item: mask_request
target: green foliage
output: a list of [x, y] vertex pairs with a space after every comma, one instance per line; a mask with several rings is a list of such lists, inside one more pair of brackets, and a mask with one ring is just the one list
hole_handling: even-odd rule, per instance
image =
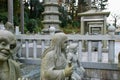
[[60, 6], [59, 8], [59, 12], [62, 14], [59, 16], [61, 23], [60, 25], [63, 29], [66, 25], [67, 26], [68, 23], [72, 21], [68, 18], [68, 12], [63, 8], [65, 7]]
[[34, 32], [36, 27], [37, 27], [37, 21], [34, 19], [30, 19], [28, 23], [26, 25], [26, 29], [31, 33], [33, 33]]
[[0, 14], [0, 23], [2, 20], [4, 25], [7, 21], [7, 13], [5, 12], [1, 13]]
[[42, 28], [43, 30], [43, 25], [40, 19], [38, 18], [36, 19], [37, 23], [37, 27], [35, 29], [35, 33], [40, 32], [41, 32]]
[[65, 32], [67, 34], [77, 33], [81, 32], [80, 31], [79, 27], [74, 27], [70, 24], [69, 24], [65, 27], [60, 29], [64, 30], [62, 31]]
[[28, 14], [25, 10], [24, 15], [24, 22], [27, 23], [29, 22], [29, 12]]
[[14, 26], [18, 26], [20, 24], [19, 21], [20, 21], [18, 17], [16, 16], [14, 16]]
[[7, 0], [0, 0], [0, 13], [5, 12], [7, 12], [8, 5], [7, 4]]
[[14, 12], [14, 15], [18, 15], [18, 13], [20, 13], [19, 9], [20, 11], [20, 7], [19, 0], [12, 0], [14, 1], [13, 6], [14, 10], [13, 8]]
[[[40, 18], [43, 11], [44, 11], [44, 7], [43, 7], [42, 3], [39, 2], [39, 0], [30, 0], [30, 16], [28, 17], [33, 18], [38, 18], [39, 17]], [[34, 6], [34, 10], [33, 8]]]
[[[34, 33], [40, 32], [43, 27], [43, 24], [41, 23], [42, 17], [42, 12], [44, 11], [44, 7], [43, 7], [42, 3], [39, 2], [39, 0], [30, 0], [30, 4], [29, 5], [30, 5], [30, 9], [28, 9], [28, 3], [26, 1], [25, 6], [25, 7], [24, 11], [25, 9], [24, 14], [24, 20], [25, 24], [24, 22], [25, 28], [24, 27], [26, 33], [27, 32], [29, 31], [31, 33], [36, 32]], [[33, 8], [34, 6], [34, 10]]]
[[43, 25], [40, 19], [30, 19], [26, 24], [24, 30], [25, 28], [25, 32], [29, 32], [28, 31], [31, 33], [36, 33], [41, 32], [42, 28], [43, 30]]
[[75, 27], [79, 27], [80, 26], [80, 22], [79, 21], [75, 21], [75, 19], [72, 23], [72, 26]]

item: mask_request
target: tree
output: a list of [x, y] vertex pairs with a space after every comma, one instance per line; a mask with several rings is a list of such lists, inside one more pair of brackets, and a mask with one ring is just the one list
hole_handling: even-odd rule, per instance
[[107, 3], [105, 3], [109, 1], [107, 0], [98, 0], [100, 1], [100, 5], [99, 3], [100, 7], [101, 10], [107, 9], [106, 8]]
[[120, 14], [114, 14], [116, 13], [110, 15], [113, 17], [114, 21], [114, 26], [117, 27], [117, 23], [120, 18]]
[[107, 4], [108, 0], [93, 0], [92, 3], [93, 4], [92, 8], [93, 6], [97, 9], [103, 10], [106, 9]]
[[27, 30], [31, 33], [33, 33], [34, 32], [36, 27], [37, 27], [37, 21], [34, 19], [30, 19], [26, 25]]
[[14, 26], [19, 26], [20, 22], [19, 24], [20, 20], [20, 5], [19, 0], [13, 0], [14, 2], [13, 7], [14, 17], [13, 21], [14, 19]]
[[87, 8], [88, 6], [87, 1], [83, 0], [78, 0], [78, 12], [81, 12], [79, 13], [89, 10]]
[[44, 10], [44, 8], [42, 4], [42, 3], [39, 2], [39, 0], [30, 0], [30, 18], [36, 18], [40, 17], [41, 19], [41, 15]]
[[63, 27], [67, 26], [68, 20], [68, 16], [67, 18], [68, 14], [67, 12], [62, 5], [61, 7], [60, 5], [59, 10], [60, 14], [61, 13], [60, 17], [59, 17], [61, 22], [60, 26]]
[[[37, 32], [40, 31], [43, 26], [41, 22], [42, 18], [42, 13], [44, 10], [44, 8], [41, 2], [38, 1], [40, 0], [30, 0], [30, 2], [25, 2], [24, 6], [25, 4], [24, 11], [25, 9], [24, 13], [24, 17], [25, 23], [24, 25], [27, 32], [27, 30], [32, 33], [33, 31]], [[36, 26], [31, 26], [30, 28], [30, 25], [34, 25]]]

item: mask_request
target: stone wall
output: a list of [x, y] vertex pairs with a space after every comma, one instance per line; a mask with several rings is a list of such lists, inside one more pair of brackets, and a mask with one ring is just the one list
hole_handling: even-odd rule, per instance
[[85, 80], [120, 80], [120, 71], [118, 70], [119, 71], [111, 70], [105, 70], [91, 69], [86, 69]]
[[[81, 80], [120, 80], [120, 71], [118, 70], [107, 70], [93, 69], [85, 69], [86, 71], [84, 78]], [[21, 66], [21, 68], [22, 74], [24, 78], [28, 78], [30, 80], [40, 80], [40, 65], [30, 65], [26, 64], [28, 65], [24, 64]]]

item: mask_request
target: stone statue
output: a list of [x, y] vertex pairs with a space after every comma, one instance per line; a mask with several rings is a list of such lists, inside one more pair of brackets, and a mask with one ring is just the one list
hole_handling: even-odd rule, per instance
[[41, 80], [68, 80], [67, 78], [71, 75], [73, 70], [72, 71], [73, 67], [71, 66], [69, 67], [67, 63], [66, 54], [65, 55], [66, 50], [65, 52], [67, 45], [67, 36], [63, 33], [56, 33], [53, 37], [51, 41], [51, 44], [50, 45], [43, 53], [41, 65], [41, 77], [40, 75]]
[[67, 59], [68, 63], [72, 63], [73, 67], [73, 73], [71, 77], [72, 80], [84, 80], [82, 79], [85, 73], [85, 69], [81, 66], [83, 65], [81, 64], [79, 59], [78, 58], [77, 47], [78, 49], [78, 44], [74, 43], [72, 43], [68, 46], [67, 47], [67, 52], [68, 50]]
[[0, 80], [18, 80], [19, 77], [20, 79], [21, 74], [20, 73], [20, 69], [19, 64], [18, 64], [13, 60], [11, 59], [11, 55], [12, 55], [16, 46], [16, 39], [13, 34], [14, 33], [9, 32], [11, 31], [4, 30], [0, 30]]
[[14, 27], [12, 23], [8, 22], [5, 24], [5, 29], [12, 32], [13, 34], [14, 32]]
[[120, 51], [118, 54], [118, 67], [120, 70]]

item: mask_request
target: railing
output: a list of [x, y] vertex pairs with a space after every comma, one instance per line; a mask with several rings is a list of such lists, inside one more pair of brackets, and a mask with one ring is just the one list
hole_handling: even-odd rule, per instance
[[[73, 35], [67, 35], [69, 40], [68, 39], [69, 43], [74, 43], [74, 42], [79, 44], [78, 51], [79, 55], [79, 59], [80, 59], [84, 67], [88, 68], [92, 68], [109, 69], [115, 69], [116, 71], [117, 67], [117, 62], [115, 60], [115, 40], [120, 40], [120, 36], [116, 35], [82, 35], [77, 34]], [[50, 42], [52, 36], [50, 35], [16, 35], [16, 37], [18, 41], [18, 48], [20, 49], [17, 49], [18, 55], [20, 60], [25, 62], [32, 63], [40, 64], [40, 60], [42, 53], [45, 49], [45, 48], [49, 46], [49, 42]], [[97, 51], [93, 51], [93, 43], [96, 43], [97, 45]], [[102, 52], [104, 51], [103, 48], [106, 48], [107, 51], [106, 52]], [[85, 47], [86, 45], [87, 47], [87, 48]], [[85, 48], [86, 50], [83, 49]], [[104, 46], [105, 45], [107, 46]]]

